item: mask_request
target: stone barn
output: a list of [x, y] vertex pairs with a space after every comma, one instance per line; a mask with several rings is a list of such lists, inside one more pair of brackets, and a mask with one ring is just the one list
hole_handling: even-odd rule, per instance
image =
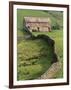
[[24, 17], [25, 21], [25, 24], [29, 31], [30, 29], [31, 33], [32, 31], [35, 32], [50, 32], [51, 30], [51, 28], [50, 19], [46, 17]]

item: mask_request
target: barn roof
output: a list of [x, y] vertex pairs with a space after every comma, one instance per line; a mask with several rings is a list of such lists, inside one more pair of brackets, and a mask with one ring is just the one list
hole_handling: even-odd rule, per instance
[[50, 22], [50, 19], [47, 17], [24, 17], [25, 21], [28, 22]]

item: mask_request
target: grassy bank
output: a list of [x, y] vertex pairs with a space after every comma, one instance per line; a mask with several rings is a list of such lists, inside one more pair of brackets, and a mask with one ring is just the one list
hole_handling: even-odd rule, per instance
[[[26, 40], [22, 37], [24, 37], [24, 35], [26, 35], [24, 28], [24, 17], [28, 16], [39, 17], [49, 17], [51, 21], [51, 24], [52, 28], [57, 28], [56, 27], [62, 28], [63, 24], [63, 13], [61, 12], [51, 11], [47, 12], [49, 11], [34, 10], [18, 9], [17, 12], [17, 38], [18, 36], [17, 43], [18, 41], [17, 46], [17, 51], [18, 49], [17, 54], [17, 76], [18, 74], [17, 79], [20, 80], [25, 80], [36, 79], [42, 75], [51, 65], [52, 55], [52, 48], [46, 44], [46, 42], [42, 40], [38, 39], [39, 40]], [[60, 62], [62, 66], [61, 65], [61, 70], [59, 70], [55, 76], [55, 78], [62, 78], [63, 76], [63, 31], [62, 29], [57, 30], [53, 29], [55, 30], [51, 29], [53, 30], [50, 32], [32, 32], [34, 36], [35, 35], [36, 36], [40, 34], [44, 34], [47, 35], [52, 38], [55, 42], [55, 51], [58, 57], [59, 61]]]
[[61, 64], [62, 65], [60, 71], [58, 72], [57, 73], [55, 77], [58, 78], [62, 78], [63, 76], [63, 30], [53, 30], [55, 31], [47, 32], [34, 32], [32, 33], [36, 36], [40, 34], [44, 34], [47, 35], [52, 38], [55, 42], [55, 51], [58, 57], [59, 61]]
[[17, 76], [18, 80], [24, 80], [35, 79], [39, 77], [47, 70], [49, 70], [47, 69], [51, 66], [52, 54], [53, 56], [52, 49], [45, 41], [44, 41], [40, 39], [36, 40], [25, 40], [21, 41], [18, 45], [18, 54], [17, 52], [18, 60], [18, 65], [17, 63], [18, 67], [17, 65], [18, 69], [17, 68], [18, 72], [18, 78]]

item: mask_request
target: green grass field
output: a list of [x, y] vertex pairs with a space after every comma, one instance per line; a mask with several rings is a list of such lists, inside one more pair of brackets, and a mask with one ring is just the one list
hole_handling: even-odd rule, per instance
[[[52, 55], [52, 48], [46, 44], [46, 42], [42, 40], [38, 39], [39, 40], [30, 40], [20, 39], [17, 44], [17, 58], [18, 56], [17, 61], [17, 80], [25, 80], [36, 79], [42, 75], [51, 65]], [[49, 13], [44, 11], [40, 11], [39, 9], [39, 11], [35, 10], [36, 11], [32, 10], [19, 10], [18, 8], [17, 13], [17, 37], [22, 37], [26, 34], [24, 28], [23, 30], [24, 26], [23, 21], [24, 21], [24, 17], [27, 16], [32, 16], [36, 17], [34, 16], [41, 17], [50, 17], [52, 22], [52, 26], [57, 25], [60, 27], [61, 27], [62, 27], [63, 19], [62, 19], [63, 17], [61, 12], [59, 13], [56, 12], [52, 13], [54, 12], [49, 12]], [[36, 36], [40, 34], [44, 34], [47, 35], [52, 38], [55, 42], [55, 51], [58, 57], [58, 59], [62, 66], [61, 65], [61, 70], [56, 73], [55, 78], [62, 78], [63, 76], [63, 32], [62, 28], [60, 29], [62, 30], [53, 30], [50, 32], [32, 32], [32, 34]]]
[[25, 40], [21, 41], [18, 45], [18, 80], [24, 80], [35, 79], [39, 77], [47, 70], [49, 70], [47, 69], [51, 66], [52, 54], [53, 56], [52, 49], [48, 44], [46, 44], [48, 43], [40, 39], [36, 40]]
[[21, 9], [18, 9], [17, 12], [17, 28], [22, 30], [23, 26], [24, 28], [23, 20], [24, 22], [24, 17], [29, 17], [27, 16], [32, 17], [30, 16], [37, 17], [49, 17], [51, 21], [51, 25], [53, 29], [54, 26], [62, 28], [63, 24], [63, 12], [53, 11], [48, 11], [34, 10], [29, 10], [23, 9], [25, 10]]
[[45, 33], [47, 32], [40, 32], [36, 33], [38, 32], [34, 32], [32, 33], [36, 36], [39, 34], [43, 34], [47, 35], [52, 38], [55, 42], [55, 51], [58, 57], [59, 61], [62, 65], [60, 71], [58, 72], [57, 73], [55, 77], [58, 78], [62, 78], [63, 76], [63, 30], [55, 30], [53, 31]]
[[[51, 66], [52, 54], [52, 48], [47, 45], [46, 42], [45, 42], [41, 40], [29, 40], [25, 41], [27, 40], [23, 40], [19, 43], [18, 44], [18, 80], [24, 80], [35, 79], [40, 76], [47, 70], [49, 70], [47, 69]], [[36, 37], [38, 34], [42, 34], [42, 33], [47, 35], [51, 37], [55, 42], [55, 51], [58, 57], [60, 63], [61, 62], [63, 65], [63, 41], [62, 37], [63, 39], [63, 34], [62, 30], [58, 30], [54, 31], [45, 33], [47, 32], [33, 32], [33, 33]], [[62, 64], [60, 71], [59, 70], [55, 76], [55, 78], [62, 78], [63, 74], [63, 66]]]

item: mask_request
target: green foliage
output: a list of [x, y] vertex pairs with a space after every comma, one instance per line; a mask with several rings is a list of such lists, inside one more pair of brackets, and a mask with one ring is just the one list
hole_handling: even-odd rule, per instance
[[32, 33], [36, 36], [40, 34], [44, 34], [47, 35], [52, 38], [55, 42], [55, 51], [58, 57], [59, 61], [62, 65], [61, 64], [61, 69], [59, 70], [55, 76], [55, 78], [62, 78], [63, 76], [63, 30], [53, 30], [55, 31], [47, 32], [34, 32]]
[[[63, 12], [52, 11], [48, 11], [32, 10], [28, 10], [18, 9], [17, 12], [17, 36], [19, 39], [18, 38], [17, 48], [18, 52], [17, 53], [17, 76], [18, 74], [17, 79], [20, 80], [24, 80], [35, 79], [39, 77], [51, 66], [52, 55], [51, 51], [52, 53], [52, 48], [46, 44], [47, 43], [43, 41], [39, 39], [40, 40], [25, 40], [23, 37], [28, 33], [25, 30], [24, 21], [24, 17], [28, 16], [41, 17], [49, 17], [51, 20], [52, 31], [50, 32], [33, 32], [33, 33], [35, 36], [39, 34], [43, 34], [47, 35], [53, 39], [54, 39], [55, 43], [55, 49], [56, 53], [58, 56], [59, 62], [61, 62], [62, 64], [61, 69], [55, 76], [55, 78], [61, 78], [63, 77], [63, 29], [62, 31], [63, 23]], [[20, 38], [21, 37], [23, 38]]]
[[[63, 28], [63, 12], [61, 11], [47, 11], [49, 12], [46, 11], [47, 14], [48, 12], [48, 16], [51, 20], [52, 31], [53, 30], [57, 30], [58, 29], [59, 30]], [[44, 12], [45, 12], [45, 11], [44, 10]]]
[[44, 41], [40, 39], [36, 40], [24, 40], [19, 43], [17, 47], [18, 51], [17, 55], [18, 57], [18, 62], [17, 63], [18, 67], [17, 71], [18, 69], [18, 80], [35, 79], [37, 78], [45, 72], [51, 65], [52, 56], [53, 52], [52, 54], [52, 48]]

